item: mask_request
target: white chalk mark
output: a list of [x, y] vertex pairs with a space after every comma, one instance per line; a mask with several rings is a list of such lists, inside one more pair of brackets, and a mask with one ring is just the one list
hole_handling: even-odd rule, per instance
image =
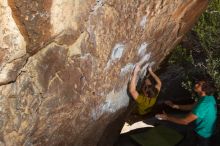
[[107, 95], [106, 99], [103, 104], [102, 104], [95, 109], [92, 110], [92, 115], [91, 115], [94, 121], [95, 120], [96, 120], [104, 114], [107, 113], [114, 113], [120, 109], [125, 107], [128, 106], [129, 100], [129, 98], [127, 94], [127, 85], [122, 88], [121, 89], [119, 92], [115, 92], [115, 90], [113, 90], [108, 94]]
[[150, 59], [151, 53], [147, 53], [149, 54], [144, 55], [138, 63], [138, 64], [143, 65], [145, 63]]
[[155, 63], [156, 62], [151, 62], [149, 66], [152, 67]]
[[140, 26], [144, 29], [146, 25], [147, 21], [147, 16], [143, 16], [141, 22], [140, 21]]
[[125, 46], [124, 44], [116, 44], [114, 48], [113, 49], [111, 56], [111, 60], [113, 60], [113, 61], [117, 59], [120, 59], [122, 56]]
[[96, 14], [97, 10], [104, 5], [105, 0], [96, 0], [96, 5], [91, 9], [93, 10], [93, 14]]
[[134, 68], [134, 64], [130, 63], [129, 63], [126, 65], [122, 68], [121, 67], [120, 75], [121, 77], [126, 75], [127, 73], [132, 72], [132, 71]]
[[142, 56], [146, 53], [146, 49], [148, 45], [145, 41], [144, 43], [142, 43], [140, 47], [138, 49], [138, 54], [140, 57], [144, 57]]
[[109, 68], [112, 64], [113, 63], [119, 60], [120, 60], [121, 56], [122, 57], [124, 49], [125, 49], [125, 45], [120, 43], [118, 43], [118, 45], [117, 43], [113, 49], [110, 60], [108, 62], [106, 68], [105, 66], [105, 70]]

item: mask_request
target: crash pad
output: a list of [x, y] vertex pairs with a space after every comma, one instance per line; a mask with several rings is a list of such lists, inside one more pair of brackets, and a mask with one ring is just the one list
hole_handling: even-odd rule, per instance
[[147, 132], [138, 133], [130, 135], [131, 138], [135, 141], [142, 146], [173, 146], [179, 142], [184, 137], [181, 134], [174, 130], [170, 128], [160, 125], [155, 127], [154, 127], [146, 131]]

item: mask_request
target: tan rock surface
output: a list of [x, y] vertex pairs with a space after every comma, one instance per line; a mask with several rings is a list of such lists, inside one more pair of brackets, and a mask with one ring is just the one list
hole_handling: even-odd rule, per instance
[[95, 146], [100, 139], [105, 128], [124, 111], [128, 104], [129, 100], [126, 89], [130, 74], [134, 65], [138, 62], [144, 62], [143, 71], [150, 64], [156, 68], [165, 57], [180, 40], [183, 36], [193, 25], [199, 16], [205, 9], [209, 0], [164, 0], [162, 1], [130, 0], [36, 0], [0, 0], [0, 29], [1, 33], [0, 38], [0, 86], [0, 145], [13, 146], [23, 145], [27, 146], [36, 145], [63, 145], [86, 146]]

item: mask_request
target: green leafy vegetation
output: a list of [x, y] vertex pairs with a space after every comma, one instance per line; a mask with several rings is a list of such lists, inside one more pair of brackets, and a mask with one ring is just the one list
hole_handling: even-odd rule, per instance
[[198, 23], [195, 27], [194, 29], [197, 33], [199, 35], [200, 41], [202, 45], [206, 52], [207, 56], [206, 65], [204, 68], [208, 74], [212, 77], [218, 90], [220, 89], [220, 42], [220, 0], [214, 0], [212, 1], [211, 1], [208, 8], [200, 18]]
[[194, 29], [197, 33], [198, 34], [201, 41], [201, 43], [203, 47], [207, 52], [211, 52], [213, 57], [218, 57], [218, 56], [220, 52], [220, 13], [220, 0], [212, 0], [209, 5], [208, 9], [203, 13]]
[[177, 64], [186, 68], [186, 75], [185, 80], [182, 84], [182, 86], [190, 91], [192, 91], [192, 80], [194, 75], [197, 74], [205, 74], [205, 73], [209, 74], [215, 83], [215, 85], [218, 91], [218, 97], [220, 97], [220, 56], [220, 4], [220, 0], [211, 0], [207, 10], [203, 13], [195, 27], [193, 29], [197, 34], [199, 38], [200, 43], [202, 47], [201, 48], [206, 55], [206, 59], [205, 59], [203, 64], [197, 65], [199, 64], [195, 64], [194, 59], [192, 56], [192, 49], [182, 47], [181, 45], [177, 46], [170, 57], [168, 63], [171, 64]]
[[189, 64], [193, 62], [193, 57], [192, 59], [191, 51], [189, 49], [185, 48], [184, 48], [180, 45], [178, 45], [175, 49], [171, 56], [170, 57], [168, 61], [169, 64], [177, 64], [183, 66], [186, 64]]

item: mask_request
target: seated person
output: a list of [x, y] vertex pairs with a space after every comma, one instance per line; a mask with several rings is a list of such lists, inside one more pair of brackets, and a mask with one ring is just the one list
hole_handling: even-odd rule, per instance
[[158, 76], [153, 72], [151, 68], [148, 69], [148, 70], [150, 74], [156, 82], [155, 86], [148, 77], [146, 80], [145, 78], [142, 85], [141, 90], [139, 93], [136, 88], [136, 84], [138, 73], [140, 70], [140, 66], [141, 65], [137, 64], [132, 74], [131, 81], [129, 85], [129, 91], [134, 100], [136, 101], [137, 105], [137, 109], [139, 114], [142, 115], [147, 114], [151, 109], [156, 102], [157, 97], [161, 88], [161, 82]]

